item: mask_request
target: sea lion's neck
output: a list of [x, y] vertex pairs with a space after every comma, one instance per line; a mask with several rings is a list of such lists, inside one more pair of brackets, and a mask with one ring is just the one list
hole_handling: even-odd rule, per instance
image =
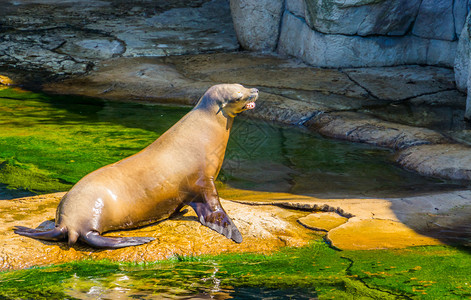
[[203, 96], [197, 104], [194, 109], [204, 113], [209, 114], [211, 118], [215, 118], [219, 124], [223, 125], [227, 132], [229, 133], [232, 127], [234, 120], [234, 116], [229, 115], [224, 111], [222, 107], [222, 103], [220, 103], [210, 97]]

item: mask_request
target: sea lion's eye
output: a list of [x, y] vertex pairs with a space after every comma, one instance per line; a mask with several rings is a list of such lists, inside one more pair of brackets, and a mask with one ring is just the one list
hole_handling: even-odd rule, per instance
[[243, 93], [239, 92], [234, 96], [234, 101], [240, 101], [243, 97]]

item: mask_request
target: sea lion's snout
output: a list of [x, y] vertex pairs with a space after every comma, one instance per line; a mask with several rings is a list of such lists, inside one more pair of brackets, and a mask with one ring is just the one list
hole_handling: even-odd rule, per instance
[[256, 106], [255, 102], [258, 98], [259, 90], [255, 88], [252, 88], [250, 91], [250, 95], [247, 100], [249, 102], [245, 104], [244, 109], [249, 110], [255, 108]]

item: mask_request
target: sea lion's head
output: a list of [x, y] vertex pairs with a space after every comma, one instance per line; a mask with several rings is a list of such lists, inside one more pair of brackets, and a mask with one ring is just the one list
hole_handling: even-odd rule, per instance
[[222, 112], [225, 116], [234, 117], [238, 114], [246, 110], [255, 108], [255, 101], [257, 100], [259, 91], [255, 88], [246, 88], [239, 84], [222, 84], [211, 87], [204, 95], [212, 98], [219, 107], [218, 113]]

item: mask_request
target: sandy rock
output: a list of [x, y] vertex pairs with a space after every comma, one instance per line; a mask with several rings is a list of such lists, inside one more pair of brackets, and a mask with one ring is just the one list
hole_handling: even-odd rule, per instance
[[430, 129], [408, 126], [380, 120], [372, 117], [357, 113], [351, 112], [328, 113], [320, 114], [307, 121], [305, 125], [310, 129], [318, 132], [326, 136], [356, 142], [360, 142], [393, 149], [402, 149], [417, 145], [446, 143], [448, 140], [441, 134]]
[[430, 94], [441, 91], [449, 90], [455, 88], [453, 71], [451, 69], [427, 66], [400, 66], [398, 67], [372, 68], [346, 69], [344, 70], [350, 78], [370, 92], [374, 96], [380, 99], [398, 101], [426, 94]]
[[311, 197], [287, 194], [264, 193], [259, 195], [247, 193], [236, 198], [243, 203], [252, 203], [256, 201], [258, 205], [275, 205], [288, 208], [316, 212], [299, 219], [299, 223], [318, 222], [330, 222], [335, 214], [335, 219], [348, 218], [348, 221], [331, 228], [327, 234], [327, 239], [336, 247], [341, 249], [364, 250], [386, 248], [401, 248], [420, 245], [436, 245], [445, 243], [462, 244], [468, 244], [471, 239], [471, 222], [468, 217], [471, 210], [471, 190], [457, 191], [410, 197], [383, 199], [317, 199]]
[[413, 230], [401, 223], [390, 220], [376, 219], [365, 219], [351, 218], [348, 223], [331, 230], [327, 235], [327, 239], [331, 245], [337, 248], [345, 250], [362, 250], [381, 249], [402, 248], [421, 245], [438, 245], [443, 244], [439, 240], [419, 234]]
[[166, 57], [165, 61], [174, 65], [183, 74], [187, 77], [196, 80], [210, 80], [214, 82], [220, 82], [229, 83], [238, 82], [242, 84], [251, 86], [308, 91], [317, 91], [327, 94], [332, 93], [351, 97], [360, 98], [367, 96], [367, 92], [353, 81], [349, 79], [347, 75], [335, 69], [323, 69], [310, 67], [295, 60], [286, 59], [271, 55], [259, 55], [248, 53], [223, 53], [219, 54], [201, 55], [167, 58]]
[[471, 147], [458, 144], [442, 144], [440, 145], [423, 145], [409, 148], [398, 153], [397, 158], [397, 162], [402, 166], [407, 169], [413, 170], [423, 175], [444, 178], [460, 180], [471, 180]]
[[81, 243], [69, 248], [65, 242], [53, 242], [41, 241], [13, 234], [13, 227], [18, 225], [36, 228], [40, 223], [43, 229], [54, 225], [51, 221], [54, 217], [57, 204], [63, 194], [53, 194], [13, 200], [6, 200], [0, 201], [2, 227], [0, 237], [0, 270], [25, 268], [37, 265], [46, 265], [84, 259], [109, 259], [115, 261], [131, 261], [136, 262], [161, 260], [178, 254], [187, 256], [191, 255], [214, 254], [229, 252], [254, 252], [267, 253], [284, 246], [294, 246], [298, 247], [306, 244], [309, 240], [308, 230], [295, 221], [307, 213], [303, 212], [292, 211], [272, 206], [250, 206], [223, 200], [223, 205], [228, 213], [240, 230], [244, 238], [243, 243], [237, 244], [199, 223], [193, 210], [189, 209], [187, 213], [175, 219], [162, 221], [153, 225], [134, 230], [113, 232], [106, 235], [113, 236], [148, 236], [155, 237], [155, 241], [144, 245], [113, 250], [98, 250]]
[[328, 231], [341, 225], [347, 222], [349, 220], [346, 218], [341, 216], [336, 213], [330, 213], [313, 213], [299, 219], [298, 222], [304, 226], [311, 229], [321, 231]]
[[471, 224], [469, 220], [471, 191], [462, 191], [414, 197], [387, 199], [320, 199], [292, 194], [223, 189], [221, 193], [239, 200], [221, 202], [242, 233], [244, 240], [241, 244], [236, 244], [199, 223], [194, 212], [190, 209], [183, 215], [171, 220], [166, 220], [136, 230], [118, 231], [105, 234], [109, 236], [151, 236], [157, 240], [144, 245], [113, 250], [98, 250], [81, 243], [69, 248], [65, 242], [47, 242], [20, 236], [13, 233], [13, 227], [19, 225], [45, 229], [55, 225], [52, 222], [58, 202], [64, 193], [37, 196], [19, 199], [0, 201], [0, 221], [0, 270], [16, 269], [53, 264], [85, 259], [108, 259], [114, 261], [129, 261], [136, 262], [161, 260], [176, 255], [186, 256], [232, 252], [251, 252], [268, 253], [285, 246], [299, 247], [307, 244], [312, 238], [312, 230], [307, 227], [328, 231], [327, 239], [336, 247], [342, 249], [359, 249], [400, 248], [418, 245], [434, 245], [446, 242], [464, 243], [471, 238]]
[[259, 51], [273, 51], [278, 43], [279, 26], [284, 4], [282, 0], [261, 0], [257, 1], [245, 0], [230, 0], [231, 11], [235, 29], [239, 41], [244, 49]]
[[75, 94], [102, 98], [122, 100], [138, 100], [179, 103], [194, 105], [201, 95], [212, 85], [211, 82], [203, 82], [190, 80], [181, 75], [172, 65], [166, 64], [157, 58], [122, 58], [118, 60], [105, 61], [98, 66], [98, 70], [90, 75], [54, 83], [44, 84], [43, 89], [48, 92], [62, 94]]

